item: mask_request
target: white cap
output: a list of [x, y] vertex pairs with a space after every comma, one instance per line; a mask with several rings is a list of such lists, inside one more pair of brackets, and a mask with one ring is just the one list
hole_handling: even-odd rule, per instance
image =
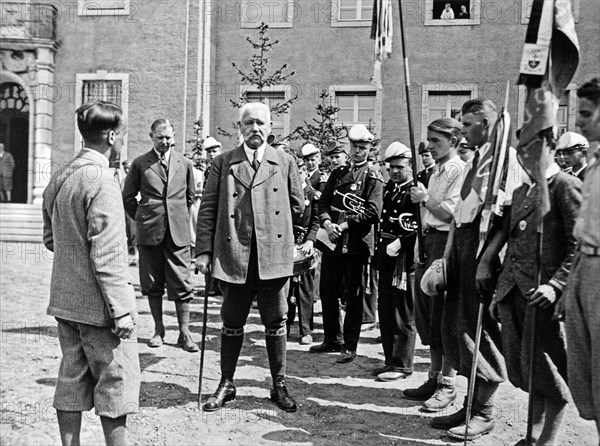
[[320, 151], [314, 144], [308, 143], [302, 147], [301, 152], [301, 153], [303, 157], [307, 157], [321, 152]]
[[589, 143], [587, 139], [581, 135], [577, 133], [573, 132], [564, 132], [560, 137], [557, 144], [557, 150], [562, 150], [571, 148], [577, 146], [582, 146], [589, 149]]
[[366, 126], [362, 124], [355, 124], [350, 130], [348, 134], [348, 138], [350, 141], [357, 142], [361, 141], [372, 142], [374, 139], [374, 135], [370, 133]]
[[409, 148], [400, 142], [394, 141], [388, 147], [385, 152], [384, 161], [387, 161], [393, 158], [412, 158], [411, 152]]
[[210, 137], [210, 136], [205, 139], [203, 143], [203, 147], [205, 150], [216, 147], [222, 147], [222, 144], [213, 137]]

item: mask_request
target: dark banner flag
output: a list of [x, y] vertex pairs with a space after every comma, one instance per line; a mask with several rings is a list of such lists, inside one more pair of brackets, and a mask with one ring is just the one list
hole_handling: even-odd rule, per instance
[[533, 0], [520, 69], [519, 84], [527, 85], [527, 95], [523, 126], [520, 130], [517, 151], [519, 161], [539, 190], [539, 222], [550, 206], [545, 173], [547, 168], [545, 157], [542, 157], [546, 143], [545, 135], [557, 126], [557, 115], [559, 100], [576, 71], [579, 60], [579, 47], [575, 29], [570, 0]]

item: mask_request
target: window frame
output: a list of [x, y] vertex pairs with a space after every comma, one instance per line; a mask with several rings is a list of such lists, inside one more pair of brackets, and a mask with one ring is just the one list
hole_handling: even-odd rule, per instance
[[[263, 22], [267, 24], [271, 28], [292, 28], [294, 21], [294, 11], [295, 9], [294, 0], [242, 0], [240, 14], [240, 28], [255, 28]], [[256, 21], [249, 22], [244, 20], [245, 18], [245, 11], [248, 7], [248, 4], [255, 4], [260, 7], [260, 2], [266, 2], [273, 3], [278, 3], [286, 1], [288, 5], [287, 8], [288, 13], [287, 22], [278, 22], [272, 23], [267, 20], [264, 20], [262, 13]]]
[[430, 92], [450, 93], [451, 92], [470, 92], [470, 99], [475, 99], [478, 95], [478, 83], [427, 83], [422, 85], [422, 104], [421, 114], [422, 118], [421, 123], [421, 141], [427, 140], [427, 127], [430, 122], [429, 103], [429, 98]]
[[437, 19], [433, 19], [433, 8], [434, 0], [425, 0], [424, 21], [424, 26], [469, 26], [480, 25], [481, 21], [481, 0], [470, 0], [470, 19], [466, 20], [462, 19], [447, 20]]
[[102, 7], [91, 9], [90, 10], [88, 5], [96, 5], [101, 6], [98, 2], [106, 1], [106, 3], [118, 4], [118, 0], [82, 0], [78, 0], [78, 16], [98, 17], [101, 16], [126, 16], [130, 14], [131, 0], [123, 0], [123, 8], [102, 8]]
[[[372, 84], [352, 84], [350, 85], [333, 85], [328, 88], [330, 101], [335, 105], [336, 103], [336, 94], [339, 92], [348, 94], [349, 93], [375, 93], [375, 105], [373, 123], [375, 132], [379, 135], [381, 135], [382, 123], [383, 88]], [[337, 114], [336, 116], [336, 125], [340, 127], [344, 125], [348, 127], [357, 123], [343, 123], [337, 121]]]
[[[267, 88], [263, 88], [263, 93], [269, 94], [274, 93], [284, 93], [284, 102], [289, 100], [292, 96], [291, 92], [292, 86], [290, 85], [275, 85]], [[284, 137], [290, 134], [291, 122], [291, 105], [287, 112], [278, 116], [283, 117], [283, 133], [284, 134], [280, 135]], [[240, 87], [240, 97], [246, 93], [259, 93], [259, 88], [253, 85], [245, 85]], [[270, 118], [273, 120], [273, 117]]]
[[[85, 81], [121, 81], [121, 107], [125, 123], [128, 123], [129, 87], [129, 73], [109, 73], [105, 71], [98, 71], [95, 73], [76, 73], [75, 109], [77, 109], [83, 104], [83, 89]], [[83, 140], [78, 130], [77, 123], [77, 119], [75, 116], [74, 120], [75, 136], [74, 153], [77, 154], [83, 146]], [[120, 157], [121, 161], [128, 159], [128, 141], [129, 131], [125, 136], [123, 146], [121, 150]]]
[[[567, 106], [567, 126], [566, 131], [572, 132], [576, 132], [577, 130], [575, 123], [577, 118], [577, 90], [579, 86], [577, 83], [571, 83], [565, 88], [565, 92], [568, 101]], [[517, 129], [523, 128], [524, 120], [524, 116], [526, 104], [527, 90], [524, 85], [519, 85], [518, 92], [517, 117]]]
[[[341, 5], [341, 0], [331, 0], [331, 27], [371, 27], [372, 19], [372, 15], [368, 19], [342, 20], [340, 19]], [[372, 3], [372, 0], [355, 0], [360, 3], [362, 7], [363, 2]]]

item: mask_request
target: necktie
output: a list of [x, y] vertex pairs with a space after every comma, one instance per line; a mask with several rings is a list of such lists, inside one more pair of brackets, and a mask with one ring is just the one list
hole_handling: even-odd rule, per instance
[[168, 175], [168, 164], [165, 157], [164, 153], [163, 152], [160, 156], [160, 163], [166, 175], [167, 173]]
[[477, 150], [470, 169], [466, 176], [461, 189], [461, 197], [464, 201], [467, 198], [470, 192], [473, 181], [478, 165], [479, 155], [479, 151]]
[[258, 151], [256, 150], [254, 150], [252, 164], [253, 169], [256, 171], [257, 171], [260, 165], [260, 163], [258, 159]]

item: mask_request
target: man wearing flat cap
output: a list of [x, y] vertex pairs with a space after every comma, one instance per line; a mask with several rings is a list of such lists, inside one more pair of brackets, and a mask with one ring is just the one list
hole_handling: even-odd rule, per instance
[[587, 139], [578, 133], [572, 132], [566, 132], [558, 139], [556, 154], [557, 161], [568, 169], [570, 174], [584, 181], [587, 164], [587, 155], [589, 148], [589, 143]]
[[331, 147], [328, 148], [326, 155], [331, 165], [332, 169], [346, 165], [348, 160], [348, 154], [346, 150], [343, 145], [335, 143], [331, 143]]
[[[322, 279], [320, 287], [325, 338], [322, 344], [311, 347], [310, 351], [316, 353], [341, 352], [336, 362], [346, 363], [354, 360], [360, 335], [367, 276], [368, 261], [374, 250], [374, 238], [372, 227], [378, 221], [381, 208], [383, 179], [379, 171], [367, 165], [368, 156], [373, 147], [373, 136], [363, 124], [353, 126], [349, 133], [351, 164], [333, 169], [319, 201], [319, 218], [321, 226], [326, 232], [329, 240], [334, 246], [332, 250], [324, 247], [321, 269]], [[340, 300], [346, 304], [346, 314], [342, 329], [342, 316], [340, 310]]]
[[384, 158], [390, 177], [384, 189], [382, 211], [377, 237], [373, 265], [379, 271], [378, 292], [378, 310], [382, 343], [385, 359], [385, 366], [374, 369], [372, 374], [382, 381], [390, 381], [407, 378], [412, 374], [415, 343], [417, 334], [414, 315], [414, 305], [412, 295], [414, 283], [414, 246], [416, 238], [416, 226], [415, 215], [419, 210], [419, 205], [412, 202], [410, 196], [412, 181], [411, 150], [400, 142], [393, 142], [386, 150]]

